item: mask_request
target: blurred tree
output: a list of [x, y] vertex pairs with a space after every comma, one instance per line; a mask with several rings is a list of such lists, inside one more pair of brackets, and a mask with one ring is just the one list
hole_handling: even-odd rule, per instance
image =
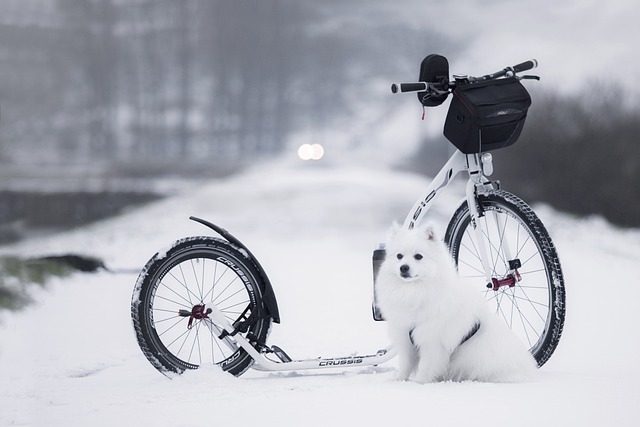
[[499, 161], [497, 171], [509, 188], [531, 202], [546, 202], [559, 209], [583, 215], [598, 214], [619, 225], [640, 227], [640, 203], [633, 194], [634, 189], [640, 188], [640, 145], [637, 141], [637, 136], [640, 132], [640, 110], [620, 87], [600, 83], [589, 87], [600, 87], [597, 92], [591, 91], [569, 97], [546, 93], [532, 93], [533, 103], [521, 138], [514, 146], [496, 153]]
[[[426, 33], [389, 18], [386, 1], [319, 2], [292, 0], [8, 0], [0, 2], [0, 66], [0, 96], [4, 111], [0, 137], [0, 159], [8, 163], [51, 165], [83, 165], [90, 170], [121, 168], [124, 164], [130, 172], [212, 168], [231, 169], [258, 156], [278, 154], [286, 145], [290, 134], [299, 128], [318, 132], [349, 121], [367, 95], [366, 85], [380, 76], [405, 75], [406, 60], [425, 54], [424, 49], [443, 39], [433, 38], [425, 45]], [[406, 56], [408, 46], [416, 52]]]

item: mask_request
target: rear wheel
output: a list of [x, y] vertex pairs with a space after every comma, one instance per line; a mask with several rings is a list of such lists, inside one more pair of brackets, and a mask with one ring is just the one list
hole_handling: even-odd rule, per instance
[[[565, 292], [563, 276], [556, 250], [543, 224], [527, 204], [513, 194], [499, 190], [478, 196], [480, 219], [486, 231], [484, 238], [492, 272], [492, 283], [487, 285], [479, 253], [475, 231], [471, 224], [468, 205], [465, 201], [457, 210], [449, 223], [445, 238], [458, 269], [460, 277], [485, 295], [487, 302], [495, 312], [530, 349], [539, 366], [543, 365], [552, 355], [558, 344], [563, 328], [565, 313]], [[513, 259], [509, 259], [505, 254], [505, 248], [509, 248]]]
[[271, 318], [262, 315], [262, 279], [253, 262], [240, 250], [226, 241], [209, 237], [192, 237], [177, 241], [167, 252], [153, 256], [141, 273], [135, 287], [132, 300], [132, 318], [137, 339], [141, 349], [152, 365], [162, 373], [181, 373], [188, 369], [195, 369], [204, 364], [218, 365], [224, 370], [238, 377], [253, 364], [253, 359], [241, 348], [227, 338], [218, 338], [222, 332], [222, 325], [217, 325], [209, 318], [210, 306], [215, 304], [225, 315], [230, 324], [244, 321], [248, 326], [247, 332], [241, 333], [251, 341], [265, 343], [271, 324]]

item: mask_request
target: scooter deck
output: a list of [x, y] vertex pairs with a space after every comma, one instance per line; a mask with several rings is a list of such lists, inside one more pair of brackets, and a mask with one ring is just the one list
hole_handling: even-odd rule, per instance
[[[395, 357], [396, 352], [393, 348], [381, 349], [376, 354], [368, 355], [358, 355], [342, 357], [328, 358], [321, 358], [298, 360], [293, 360], [277, 346], [273, 346], [272, 350], [281, 361], [274, 361], [268, 358], [251, 347], [252, 351], [248, 351], [255, 363], [251, 368], [263, 371], [285, 371], [298, 370], [321, 369], [368, 366], [374, 366], [385, 363]], [[246, 349], [241, 343], [240, 346]]]

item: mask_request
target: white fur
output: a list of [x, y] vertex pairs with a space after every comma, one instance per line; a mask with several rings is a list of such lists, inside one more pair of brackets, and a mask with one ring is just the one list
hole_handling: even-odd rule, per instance
[[[402, 230], [395, 228], [386, 249], [386, 258], [378, 273], [376, 288], [379, 308], [387, 321], [392, 342], [399, 352], [399, 366], [398, 379], [407, 381], [413, 374], [415, 381], [422, 383], [447, 380], [459, 381], [470, 380], [488, 382], [516, 382], [530, 380], [536, 372], [536, 362], [524, 346], [498, 317], [491, 313], [481, 293], [461, 283], [446, 247], [435, 235], [432, 227], [414, 230]], [[480, 327], [476, 333], [462, 345], [460, 343], [479, 321]]]

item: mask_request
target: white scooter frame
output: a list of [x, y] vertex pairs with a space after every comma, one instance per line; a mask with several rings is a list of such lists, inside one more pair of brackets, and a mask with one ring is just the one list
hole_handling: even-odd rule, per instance
[[[434, 179], [426, 191], [413, 207], [404, 222], [403, 227], [411, 229], [418, 224], [433, 204], [442, 190], [449, 185], [457, 174], [466, 170], [470, 176], [466, 188], [466, 199], [470, 209], [471, 223], [474, 227], [487, 283], [492, 282], [490, 269], [483, 237], [486, 233], [482, 221], [478, 221], [477, 195], [493, 189], [494, 185], [485, 177], [492, 174], [493, 168], [491, 154], [464, 154], [460, 151], [456, 151]], [[223, 313], [213, 304], [209, 304], [209, 316], [215, 325], [227, 332], [223, 340], [234, 352], [239, 347], [243, 348], [253, 359], [255, 363], [252, 367], [257, 370], [272, 371], [282, 371], [370, 366], [378, 365], [390, 361], [396, 354], [395, 348], [390, 347], [380, 350], [375, 355], [360, 355], [332, 358], [322, 358], [302, 360], [293, 360], [277, 346], [272, 346], [271, 351], [279, 358], [278, 362], [266, 357], [266, 352], [258, 350], [231, 325]], [[507, 255], [509, 255], [508, 248], [504, 248]]]

